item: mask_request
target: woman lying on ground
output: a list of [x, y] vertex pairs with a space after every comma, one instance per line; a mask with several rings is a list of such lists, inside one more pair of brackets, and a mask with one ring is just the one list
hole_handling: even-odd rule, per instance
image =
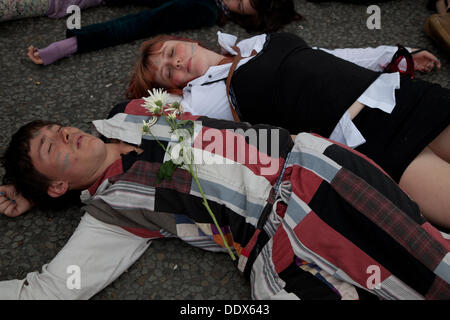
[[[450, 247], [448, 237], [423, 219], [417, 205], [386, 175], [370, 160], [353, 150], [315, 135], [304, 133], [292, 138], [287, 130], [267, 125], [254, 125], [185, 114], [183, 120], [195, 120], [191, 138], [182, 140], [193, 151], [197, 177], [227, 242], [237, 256], [236, 266], [250, 282], [252, 299], [364, 299], [376, 296], [385, 299], [450, 299], [448, 252]], [[0, 186], [0, 212], [16, 217], [34, 204], [51, 201], [52, 197], [63, 197], [69, 190], [82, 190], [85, 214], [73, 235], [56, 257], [39, 272], [30, 272], [24, 280], [0, 281], [0, 299], [88, 299], [108, 285], [135, 262], [147, 248], [151, 239], [177, 237], [191, 245], [215, 252], [226, 252], [222, 238], [204, 206], [202, 197], [192, 175], [184, 166], [176, 168], [171, 180], [155, 183], [161, 164], [172, 157], [162, 149], [178, 142], [164, 119], [160, 117], [147, 134], [142, 134], [142, 121], [148, 121], [152, 114], [142, 107], [143, 99], [115, 106], [108, 120], [93, 121], [96, 130], [112, 142], [107, 142], [74, 128], [65, 127], [53, 122], [33, 122], [21, 128], [13, 137], [2, 159], [6, 181], [14, 185]], [[67, 265], [78, 265], [84, 274], [80, 290], [67, 289]]]
[[[299, 37], [286, 33], [263, 34], [241, 41], [236, 45], [236, 37], [219, 32], [219, 42], [225, 54], [206, 49], [194, 41], [161, 36], [144, 43], [128, 92], [130, 98], [146, 96], [146, 90], [154, 87], [167, 89], [183, 95], [182, 105], [185, 111], [225, 119], [237, 119], [253, 123], [268, 123], [285, 128], [294, 133], [298, 130], [317, 133], [355, 148], [375, 161], [418, 203], [427, 219], [443, 227], [450, 228], [450, 199], [447, 194], [450, 189], [450, 91], [438, 85], [395, 73], [379, 73], [391, 60], [398, 47], [381, 46], [376, 48], [356, 49], [318, 50], [310, 47]], [[441, 66], [435, 56], [425, 50], [413, 55], [415, 69], [426, 72]], [[233, 74], [233, 68], [237, 62], [237, 67]]]
[[[38, 49], [33, 46], [28, 47], [28, 56], [34, 63], [48, 65], [62, 58], [77, 53], [87, 52], [101, 49], [164, 33], [174, 32], [226, 24], [227, 20], [232, 21], [242, 26], [248, 31], [273, 31], [291, 22], [302, 18], [295, 10], [293, 0], [165, 0], [134, 0], [130, 3], [145, 5], [152, 8], [138, 13], [125, 16], [101, 23], [86, 26], [79, 29], [67, 30], [65, 40], [58, 41], [43, 49]], [[66, 7], [77, 0], [64, 0], [65, 6], [60, 6], [58, 11], [61, 16], [66, 15]], [[105, 4], [129, 4], [129, 0], [105, 0]], [[98, 3], [103, 3], [103, 1], [95, 0], [89, 0]]]

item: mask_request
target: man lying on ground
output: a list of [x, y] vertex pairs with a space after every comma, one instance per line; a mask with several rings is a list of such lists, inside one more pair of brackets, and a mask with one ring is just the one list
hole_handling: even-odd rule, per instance
[[[32, 122], [22, 127], [14, 134], [2, 160], [8, 185], [0, 186], [0, 212], [15, 217], [31, 208], [79, 190], [85, 213], [73, 235], [55, 258], [38, 272], [30, 272], [25, 279], [0, 282], [0, 299], [89, 299], [116, 279], [143, 254], [153, 239], [176, 237], [196, 247], [215, 252], [226, 252], [224, 239], [233, 252], [237, 268], [250, 280], [252, 299], [282, 298], [289, 299], [362, 299], [376, 297], [384, 299], [450, 299], [449, 237], [434, 227], [423, 218], [416, 204], [373, 162], [355, 151], [313, 134], [301, 133], [294, 138], [284, 129], [266, 125], [252, 125], [182, 113], [183, 122], [190, 135], [184, 140], [182, 162], [176, 162], [172, 178], [156, 182], [161, 166], [173, 157], [172, 153], [181, 143], [178, 135], [175, 140], [164, 117], [155, 118], [156, 124], [148, 124], [153, 115], [142, 106], [144, 100], [139, 99], [118, 105], [111, 111], [109, 119], [94, 121], [93, 125], [102, 138], [51, 122]], [[68, 265], [78, 265], [83, 276], [79, 290], [71, 290], [66, 286]], [[204, 205], [203, 194], [206, 198], [219, 228]], [[149, 130], [142, 134], [143, 121], [147, 121]], [[190, 160], [188, 149], [193, 151], [194, 159]]]

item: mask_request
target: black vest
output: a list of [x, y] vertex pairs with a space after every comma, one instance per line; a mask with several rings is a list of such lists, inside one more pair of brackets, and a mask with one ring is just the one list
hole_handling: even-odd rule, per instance
[[312, 49], [300, 38], [290, 33], [277, 33], [269, 35], [264, 47], [260, 53], [248, 62], [237, 69], [232, 76], [230, 92], [241, 121], [270, 124], [288, 129], [293, 135], [303, 131], [317, 133], [325, 137], [329, 136], [344, 113], [356, 100], [376, 79], [380, 74], [339, 58], [320, 50]]

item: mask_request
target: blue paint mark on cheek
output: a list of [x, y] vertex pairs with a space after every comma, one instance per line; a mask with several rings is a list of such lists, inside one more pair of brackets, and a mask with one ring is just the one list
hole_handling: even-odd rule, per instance
[[64, 173], [71, 165], [71, 164], [69, 160], [69, 153], [66, 153], [66, 154], [63, 160], [63, 164], [61, 172]]

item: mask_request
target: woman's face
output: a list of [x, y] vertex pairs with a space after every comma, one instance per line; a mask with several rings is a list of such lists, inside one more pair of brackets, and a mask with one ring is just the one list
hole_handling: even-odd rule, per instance
[[167, 89], [181, 89], [190, 81], [205, 74], [209, 67], [217, 64], [220, 60], [219, 55], [212, 51], [202, 47], [197, 43], [185, 41], [173, 40], [169, 40], [164, 43], [158, 53], [149, 56], [148, 58], [155, 67], [154, 74], [154, 82]]
[[250, 15], [256, 15], [257, 13], [255, 9], [251, 6], [250, 0], [222, 0], [225, 6], [232, 12], [237, 13], [235, 14]]

